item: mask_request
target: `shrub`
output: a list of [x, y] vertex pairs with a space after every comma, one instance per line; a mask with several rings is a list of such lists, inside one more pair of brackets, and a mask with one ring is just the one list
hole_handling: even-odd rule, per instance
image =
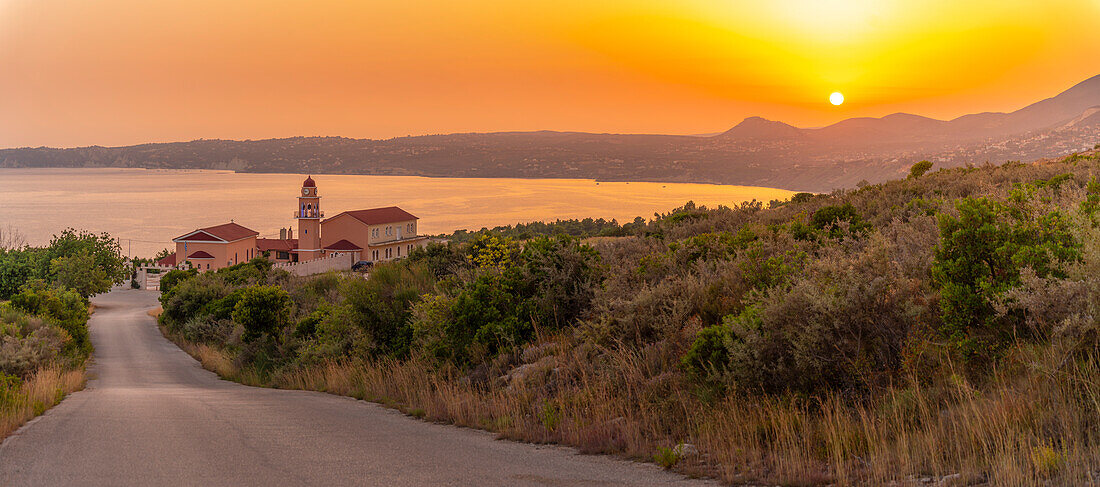
[[809, 202], [815, 195], [812, 193], [805, 192], [801, 192], [795, 194], [791, 197], [790, 202], [795, 204]]
[[855, 234], [869, 229], [870, 225], [864, 221], [851, 203], [841, 205], [827, 206], [819, 209], [813, 213], [809, 226], [817, 231], [828, 230], [828, 235], [833, 238], [839, 238], [845, 234], [842, 224], [847, 226], [847, 233]]
[[0, 304], [0, 374], [12, 375], [26, 378], [36, 370], [60, 359], [66, 344], [72, 339], [60, 328], [49, 324], [48, 320], [27, 314], [8, 305]]
[[873, 244], [858, 254], [848, 256], [840, 250], [825, 254], [793, 280], [789, 286], [775, 286], [760, 294], [739, 314], [728, 316], [723, 323], [731, 332], [725, 342], [729, 357], [729, 383], [745, 391], [817, 393], [828, 390], [866, 391], [875, 386], [888, 383], [900, 372], [903, 344], [916, 318], [923, 314], [924, 290], [903, 279], [891, 245], [876, 236]]
[[194, 269], [189, 269], [187, 270], [170, 270], [161, 277], [160, 284], [160, 289], [162, 296], [168, 295], [181, 282], [197, 275], [198, 271]]
[[234, 307], [232, 314], [233, 321], [243, 326], [244, 334], [242, 338], [246, 341], [253, 341], [265, 335], [272, 334], [286, 321], [291, 305], [288, 293], [281, 288], [274, 286], [252, 286], [244, 290]]
[[82, 354], [90, 353], [91, 347], [88, 336], [87, 322], [89, 317], [87, 306], [84, 299], [74, 291], [48, 287], [42, 280], [35, 280], [24, 285], [19, 293], [13, 296], [10, 303], [12, 307], [19, 309], [29, 314], [48, 319], [59, 325], [72, 338], [70, 351]]
[[1070, 232], [1069, 223], [1059, 211], [1038, 214], [1021, 201], [1018, 207], [995, 202], [986, 198], [965, 198], [956, 203], [958, 217], [944, 214], [938, 219], [941, 237], [932, 268], [933, 281], [940, 287], [942, 316], [941, 332], [970, 360], [986, 360], [997, 356], [1002, 347], [1023, 332], [1021, 315], [1017, 312], [998, 313], [993, 305], [1020, 282], [1020, 269], [1030, 267], [1038, 277], [1064, 277], [1062, 263], [1079, 259], [1079, 246]]
[[224, 282], [211, 273], [207, 273], [179, 281], [172, 288], [171, 292], [161, 294], [160, 299], [163, 310], [159, 318], [160, 322], [173, 331], [178, 331], [178, 327], [192, 318], [210, 313], [212, 304], [229, 295], [232, 291]]
[[911, 167], [908, 177], [909, 179], [913, 179], [918, 178], [922, 176], [926, 173], [932, 168], [933, 164], [932, 162], [926, 160], [922, 160], [914, 164]]
[[728, 327], [721, 325], [714, 325], [703, 329], [698, 333], [691, 347], [681, 361], [682, 366], [691, 378], [707, 385], [720, 387], [730, 363], [730, 356], [727, 342], [731, 339]]
[[667, 470], [672, 468], [680, 462], [681, 458], [681, 454], [673, 447], [658, 447], [657, 452], [653, 458], [655, 463]]
[[432, 286], [434, 280], [425, 265], [405, 262], [400, 262], [376, 266], [368, 280], [356, 279], [345, 281], [341, 287], [341, 293], [345, 298], [340, 304], [340, 316], [367, 335], [370, 339], [369, 354], [374, 357], [388, 356], [403, 357], [407, 355], [412, 338], [412, 330], [409, 324], [411, 309]]
[[225, 343], [228, 339], [232, 331], [232, 325], [228, 320], [216, 319], [209, 316], [196, 316], [184, 323], [180, 329], [182, 336], [187, 340], [198, 343]]
[[564, 235], [552, 237], [540, 237], [527, 242], [520, 257], [522, 265], [518, 278], [520, 291], [531, 307], [531, 318], [536, 326], [543, 326], [554, 329], [573, 324], [580, 315], [587, 310], [601, 276], [598, 269], [599, 255], [592, 247], [581, 243], [578, 239]]

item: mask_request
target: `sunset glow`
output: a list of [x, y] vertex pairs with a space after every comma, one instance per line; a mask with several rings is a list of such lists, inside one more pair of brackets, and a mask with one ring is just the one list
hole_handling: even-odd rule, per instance
[[[196, 0], [67, 2], [51, 0], [0, 0], [0, 107], [0, 147], [110, 145], [202, 138], [256, 138], [317, 135], [381, 138], [432, 133], [547, 129], [634, 133], [708, 133], [726, 129], [747, 116], [757, 115], [802, 126], [817, 126], [856, 116], [879, 116], [901, 111], [942, 118], [983, 111], [1008, 111], [1059, 92], [1100, 71], [1100, 30], [1094, 29], [1100, 6], [1095, 0], [1022, 1], [780, 0], [770, 2], [613, 0], [605, 2], [573, 1], [419, 0], [410, 2], [288, 1], [281, 2]], [[842, 105], [822, 104], [822, 92], [859, 94]]]

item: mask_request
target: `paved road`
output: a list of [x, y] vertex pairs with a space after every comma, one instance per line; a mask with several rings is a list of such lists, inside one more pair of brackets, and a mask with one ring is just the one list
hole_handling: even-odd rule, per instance
[[146, 311], [156, 305], [154, 292], [118, 290], [94, 299], [97, 309], [89, 324], [96, 351], [87, 390], [75, 393], [0, 445], [0, 485], [374, 485], [397, 486], [450, 485], [702, 485], [651, 466], [606, 457], [581, 455], [565, 448], [498, 441], [489, 433], [422, 422], [370, 403], [321, 393], [253, 388], [221, 380], [161, 336]]

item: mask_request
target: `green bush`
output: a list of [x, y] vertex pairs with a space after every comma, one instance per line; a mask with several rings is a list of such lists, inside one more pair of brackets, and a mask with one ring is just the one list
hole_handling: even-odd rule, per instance
[[730, 364], [730, 356], [727, 344], [731, 337], [728, 327], [722, 325], [714, 325], [701, 330], [690, 348], [681, 361], [683, 367], [690, 377], [698, 381], [711, 385], [719, 385]]
[[162, 297], [170, 294], [175, 287], [181, 282], [197, 275], [198, 271], [194, 269], [190, 269], [186, 270], [170, 270], [161, 277], [160, 284], [160, 290]]
[[289, 295], [284, 289], [274, 286], [253, 286], [244, 289], [236, 303], [232, 315], [233, 321], [241, 325], [244, 329], [244, 334], [242, 338], [246, 341], [253, 341], [265, 335], [274, 335], [287, 320], [291, 305]]
[[956, 203], [957, 216], [942, 214], [939, 219], [940, 241], [932, 268], [933, 281], [940, 287], [942, 318], [941, 333], [969, 359], [985, 361], [997, 356], [1004, 346], [1027, 331], [1021, 328], [1023, 318], [1019, 312], [999, 313], [994, 305], [1009, 291], [1020, 284], [1020, 270], [1025, 267], [1031, 268], [1038, 277], [1064, 277], [1063, 263], [1080, 259], [1080, 246], [1073, 237], [1069, 221], [1058, 210], [1041, 211], [1031, 206], [1024, 195], [1016, 194], [1013, 201], [1001, 203], [985, 198], [965, 198]]
[[795, 204], [804, 203], [809, 201], [813, 199], [815, 195], [812, 193], [804, 192], [800, 192], [795, 194], [791, 197], [790, 202]]
[[179, 327], [191, 319], [209, 314], [211, 310], [211, 304], [217, 302], [234, 292], [227, 284], [212, 273], [207, 273], [177, 281], [169, 293], [161, 293], [160, 300], [163, 309], [159, 321], [173, 331], [178, 331]]
[[911, 167], [908, 177], [909, 179], [913, 179], [918, 178], [922, 176], [926, 173], [933, 167], [933, 163], [927, 160], [923, 160], [916, 163]]
[[819, 231], [827, 230], [827, 234], [833, 238], [839, 238], [845, 234], [841, 224], [846, 224], [849, 235], [865, 231], [870, 228], [870, 224], [866, 223], [851, 203], [840, 205], [826, 206], [815, 211], [811, 218], [810, 227]]
[[66, 290], [50, 287], [40, 280], [33, 280], [22, 287], [19, 293], [11, 297], [10, 305], [27, 313], [47, 319], [59, 325], [72, 339], [69, 345], [72, 352], [87, 355], [91, 350], [87, 326], [88, 316], [88, 308], [83, 297], [71, 290]]

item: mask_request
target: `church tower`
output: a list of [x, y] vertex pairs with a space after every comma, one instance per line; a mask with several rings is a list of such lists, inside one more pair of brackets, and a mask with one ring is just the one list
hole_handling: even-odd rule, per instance
[[298, 243], [296, 251], [298, 255], [298, 261], [303, 262], [318, 258], [322, 256], [320, 230], [320, 222], [324, 215], [319, 206], [320, 199], [315, 182], [310, 175], [302, 184], [301, 193], [298, 197], [298, 208], [295, 212], [295, 217], [298, 222]]

